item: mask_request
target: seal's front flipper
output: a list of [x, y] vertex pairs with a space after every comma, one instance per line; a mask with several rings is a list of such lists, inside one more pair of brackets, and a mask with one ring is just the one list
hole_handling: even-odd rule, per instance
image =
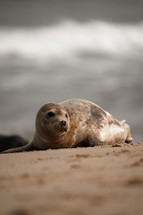
[[89, 146], [93, 147], [96, 146], [100, 146], [108, 144], [107, 143], [102, 141], [97, 138], [88, 137], [88, 140]]

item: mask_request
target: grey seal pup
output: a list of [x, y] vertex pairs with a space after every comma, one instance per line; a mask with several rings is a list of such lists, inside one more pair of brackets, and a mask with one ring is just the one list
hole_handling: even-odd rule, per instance
[[23, 151], [52, 149], [67, 148], [79, 147], [96, 146], [106, 144], [114, 145], [118, 144], [122, 144], [125, 142], [129, 143], [133, 140], [131, 136], [130, 129], [129, 125], [125, 123], [125, 120], [117, 120], [110, 114], [97, 105], [89, 101], [80, 99], [73, 99], [58, 103], [47, 103], [42, 106], [38, 112], [36, 117], [35, 126], [35, 133], [33, 139], [25, 146], [20, 147], [13, 149], [6, 150], [4, 153], [19, 152]]

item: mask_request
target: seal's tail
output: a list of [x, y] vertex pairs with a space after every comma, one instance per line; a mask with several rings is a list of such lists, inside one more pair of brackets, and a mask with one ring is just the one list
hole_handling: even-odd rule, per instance
[[30, 151], [34, 150], [33, 146], [33, 142], [31, 140], [27, 145], [15, 148], [6, 150], [0, 153], [3, 154], [8, 153], [21, 152], [26, 151]]

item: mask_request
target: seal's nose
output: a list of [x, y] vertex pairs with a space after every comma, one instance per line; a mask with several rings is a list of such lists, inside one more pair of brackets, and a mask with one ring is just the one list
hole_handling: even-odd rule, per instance
[[61, 123], [62, 126], [65, 126], [66, 125], [66, 121], [62, 120]]

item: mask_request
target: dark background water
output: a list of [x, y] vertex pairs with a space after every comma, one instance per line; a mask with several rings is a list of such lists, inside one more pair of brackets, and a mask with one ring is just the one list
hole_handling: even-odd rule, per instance
[[[124, 55], [124, 51], [119, 54], [109, 53], [99, 49], [89, 50], [89, 47], [81, 49], [69, 56], [66, 54], [60, 58], [56, 56], [51, 58], [45, 55], [43, 57], [30, 55], [30, 51], [26, 54], [21, 56], [21, 52], [17, 52], [16, 48], [7, 52], [8, 48], [19, 42], [18, 29], [25, 29], [21, 34], [25, 38], [24, 45], [19, 47], [23, 50], [25, 45], [29, 46], [28, 40], [30, 37], [27, 28], [37, 28], [39, 33], [42, 26], [48, 28], [54, 26], [58, 37], [59, 33], [63, 27], [58, 27], [57, 23], [62, 23], [68, 20], [73, 22], [73, 29], [75, 26], [80, 36], [80, 25], [76, 27], [77, 23], [81, 23], [81, 26], [87, 23], [99, 21], [107, 24], [113, 23], [114, 31], [119, 29], [118, 23], [126, 29], [131, 25], [130, 29], [133, 29], [133, 33], [131, 30], [123, 32], [123, 38], [126, 38], [126, 34], [136, 34], [136, 25], [142, 24], [143, 18], [143, 2], [140, 0], [121, 1], [116, 0], [84, 1], [69, 1], [61, 0], [43, 1], [29, 0], [24, 1], [20, 0], [0, 0], [0, 38], [3, 32], [6, 39], [0, 46], [0, 133], [17, 133], [22, 134], [28, 138], [32, 137], [34, 129], [34, 121], [36, 113], [40, 106], [47, 101], [58, 102], [72, 98], [84, 98], [93, 101], [108, 111], [118, 119], [126, 119], [131, 126], [134, 141], [141, 141], [143, 136], [143, 47], [138, 46], [136, 49], [136, 43], [133, 48], [133, 43], [140, 40], [140, 44], [143, 44], [143, 40], [137, 35], [131, 45], [131, 51]], [[78, 47], [80, 40], [77, 40], [78, 35], [73, 36], [73, 46], [76, 46], [75, 39]], [[67, 40], [67, 44], [61, 44], [61, 53], [69, 43]], [[48, 42], [42, 50], [50, 50]], [[40, 53], [40, 48], [33, 47], [36, 53]], [[112, 30], [112, 26], [108, 25], [106, 33]], [[12, 36], [11, 30], [14, 31], [17, 37]], [[89, 27], [85, 25], [84, 29], [88, 32]], [[92, 35], [89, 34], [89, 41], [85, 40], [88, 44]], [[56, 41], [56, 37], [54, 33], [55, 44], [59, 45]], [[107, 34], [107, 39], [110, 39], [111, 34]], [[43, 41], [48, 34], [42, 36]], [[41, 44], [38, 36], [37, 42]], [[2, 31], [5, 29], [11, 29], [8, 31]], [[67, 34], [67, 30], [65, 30], [65, 35]], [[104, 35], [103, 39], [105, 40], [106, 36]], [[124, 41], [121, 44], [123, 47]], [[5, 49], [2, 49], [4, 44]], [[71, 28], [71, 35], [73, 30]], [[131, 41], [129, 39], [129, 46]], [[96, 30], [92, 30], [96, 33]]]
[[77, 20], [83, 22], [91, 20], [98, 20], [120, 22], [132, 22], [139, 21], [143, 19], [143, 1], [141, 0], [87, 0], [72, 0], [74, 1], [66, 0], [24, 0], [26, 1], [20, 0], [0, 0], [0, 25], [6, 25], [11, 26], [9, 25], [20, 26], [37, 26], [42, 25], [53, 24], [62, 20], [67, 19], [72, 19]]

